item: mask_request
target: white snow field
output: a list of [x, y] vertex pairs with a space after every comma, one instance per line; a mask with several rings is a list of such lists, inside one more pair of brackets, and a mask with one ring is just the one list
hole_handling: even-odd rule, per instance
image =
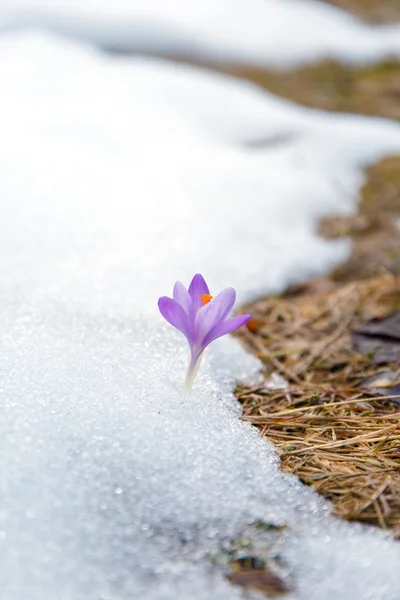
[[273, 447], [260, 438], [256, 430], [239, 419], [240, 410], [233, 396], [234, 381], [256, 377], [259, 366], [232, 338], [217, 341], [208, 351], [192, 396], [181, 396], [187, 354], [186, 341], [160, 318], [157, 297], [170, 293], [177, 278], [187, 284], [195, 272], [203, 273], [215, 293], [228, 284], [237, 288], [239, 302], [326, 270], [346, 255], [348, 244], [323, 241], [315, 235], [315, 225], [321, 214], [354, 210], [364, 166], [387, 153], [400, 152], [400, 126], [388, 121], [310, 111], [270, 96], [243, 82], [152, 59], [111, 57], [82, 45], [41, 33], [18, 32], [0, 37], [1, 110], [0, 175], [1, 220], [0, 251], [0, 447], [2, 452], [0, 514], [0, 600], [230, 600], [262, 597], [233, 586], [207, 559], [257, 520], [289, 525], [278, 550], [293, 583], [292, 600], [398, 600], [400, 596], [400, 546], [380, 530], [342, 522], [329, 516], [330, 507], [295, 478], [281, 473]]
[[39, 26], [48, 28], [56, 32], [75, 36], [114, 50], [180, 54], [215, 61], [229, 61], [277, 66], [290, 66], [326, 57], [356, 63], [363, 63], [400, 55], [400, 24], [380, 26], [372, 26], [329, 4], [312, 0], [111, 0], [0, 0], [0, 28]]

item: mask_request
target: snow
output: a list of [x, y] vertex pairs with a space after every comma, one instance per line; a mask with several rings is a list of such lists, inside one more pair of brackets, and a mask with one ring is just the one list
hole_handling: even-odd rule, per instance
[[319, 240], [314, 231], [320, 215], [353, 210], [366, 164], [400, 148], [400, 126], [383, 120], [326, 114], [301, 108], [270, 96], [241, 81], [151, 59], [111, 57], [47, 34], [18, 32], [0, 38], [2, 93], [0, 162], [2, 215], [2, 234], [0, 238], [1, 408], [0, 436], [2, 455], [0, 527], [2, 600], [195, 600], [259, 598], [231, 585], [207, 559], [257, 520], [289, 524], [278, 549], [294, 583], [293, 598], [300, 600], [398, 599], [400, 547], [385, 533], [332, 519], [328, 504], [294, 477], [280, 473], [275, 451], [248, 423], [242, 422], [232, 392], [236, 380], [257, 378], [259, 364], [231, 339], [220, 340], [209, 349], [192, 396], [181, 398], [187, 351], [185, 340], [161, 319], [156, 304], [159, 295], [169, 294], [176, 278], [187, 284], [194, 272], [203, 272], [215, 293], [227, 284], [236, 287], [240, 301], [325, 271], [348, 253], [348, 243]]
[[326, 3], [313, 0], [213, 0], [209, 2], [196, 2], [192, 0], [94, 0], [83, 2], [79, 0], [0, 0], [0, 26], [7, 28], [33, 26], [46, 27], [56, 32], [75, 36], [115, 50], [178, 54], [214, 61], [230, 61], [273, 66], [289, 66], [320, 59], [324, 57], [356, 63], [363, 63], [400, 55], [400, 25], [371, 26]]

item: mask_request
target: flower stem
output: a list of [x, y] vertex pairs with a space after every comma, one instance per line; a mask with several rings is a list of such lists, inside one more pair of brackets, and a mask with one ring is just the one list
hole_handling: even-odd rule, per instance
[[199, 369], [202, 357], [201, 353], [197, 360], [193, 360], [192, 354], [190, 355], [187, 369], [186, 374], [183, 390], [184, 395], [191, 393], [194, 380], [196, 376]]

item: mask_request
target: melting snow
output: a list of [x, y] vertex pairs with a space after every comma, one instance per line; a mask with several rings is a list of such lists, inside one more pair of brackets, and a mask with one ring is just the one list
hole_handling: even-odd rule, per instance
[[298, 600], [362, 599], [398, 600], [400, 547], [382, 532], [340, 522], [329, 516], [329, 506], [293, 477], [280, 473], [274, 449], [248, 424], [241, 422], [232, 391], [236, 379], [256, 376], [259, 364], [230, 339], [218, 341], [208, 355], [192, 396], [184, 401], [180, 393], [187, 353], [184, 339], [162, 322], [155, 303], [159, 295], [169, 293], [176, 278], [186, 283], [195, 271], [203, 272], [215, 292], [228, 284], [236, 287], [242, 299], [283, 288], [286, 284], [326, 270], [347, 253], [347, 243], [324, 241], [315, 236], [315, 223], [322, 214], [352, 210], [362, 178], [362, 165], [400, 149], [400, 126], [383, 120], [331, 115], [303, 109], [263, 93], [249, 85], [228, 78], [152, 60], [112, 58], [50, 36], [19, 33], [0, 39], [2, 93], [0, 162], [2, 211], [0, 244], [1, 396], [0, 440], [3, 453], [0, 523], [1, 600], [164, 600], [257, 598], [231, 585], [203, 559], [258, 519], [290, 525], [280, 552], [293, 578]]
[[117, 50], [168, 52], [201, 57], [206, 59], [264, 64], [276, 66], [288, 66], [325, 57], [359, 63], [400, 55], [400, 25], [371, 26], [326, 3], [312, 0], [213, 0], [209, 2], [196, 2], [190, 0], [93, 0], [84, 3], [80, 0], [1, 0], [0, 5], [0, 27], [45, 26], [57, 32], [71, 35]]

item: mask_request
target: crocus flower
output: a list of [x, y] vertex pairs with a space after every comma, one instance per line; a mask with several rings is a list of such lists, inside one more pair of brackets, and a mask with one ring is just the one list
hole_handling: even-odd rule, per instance
[[235, 302], [237, 292], [232, 288], [227, 288], [220, 292], [215, 298], [211, 295], [208, 287], [202, 275], [197, 274], [192, 278], [188, 291], [180, 281], [176, 282], [173, 291], [173, 299], [166, 296], [159, 298], [158, 304], [161, 314], [168, 322], [185, 335], [190, 347], [190, 356], [184, 388], [186, 392], [190, 391], [199, 367], [203, 352], [210, 343], [220, 337], [236, 330], [246, 323], [250, 318], [249, 314], [241, 315], [231, 318], [227, 318]]

